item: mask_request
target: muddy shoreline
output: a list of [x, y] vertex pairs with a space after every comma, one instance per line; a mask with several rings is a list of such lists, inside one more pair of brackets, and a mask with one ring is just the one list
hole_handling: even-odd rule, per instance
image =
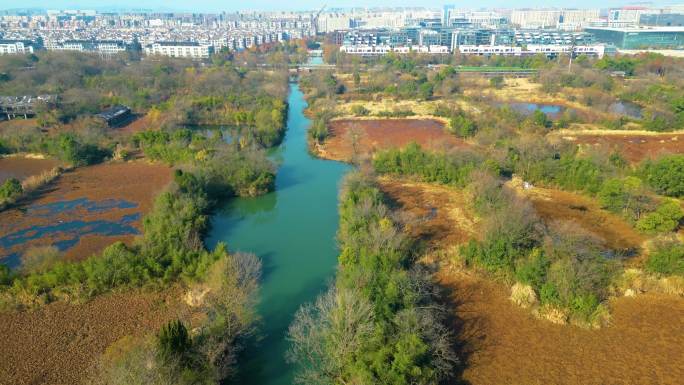
[[132, 162], [103, 164], [75, 169], [62, 175], [57, 181], [49, 186], [36, 198], [17, 207], [0, 212], [0, 256], [17, 258], [31, 247], [55, 245], [63, 251], [65, 260], [80, 260], [100, 252], [108, 245], [117, 241], [132, 242], [135, 236], [142, 231], [141, 218], [151, 209], [155, 196], [171, 181], [171, 169], [164, 165], [138, 161]]

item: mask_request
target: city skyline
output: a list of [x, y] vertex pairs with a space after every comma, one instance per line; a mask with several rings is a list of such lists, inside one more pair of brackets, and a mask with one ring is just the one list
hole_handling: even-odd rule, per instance
[[[262, 11], [268, 10], [277, 11], [301, 11], [319, 9], [324, 6], [328, 9], [333, 8], [340, 8], [363, 7], [367, 8], [380, 7], [419, 7], [438, 8], [448, 4], [453, 4], [460, 8], [482, 9], [487, 8], [597, 8], [595, 2], [588, 0], [581, 0], [573, 3], [571, 7], [567, 7], [567, 2], [556, 0], [542, 2], [529, 0], [517, 1], [513, 3], [502, 0], [487, 0], [478, 2], [477, 7], [459, 2], [436, 0], [419, 1], [415, 0], [318, 0], [293, 0], [285, 4], [272, 0], [254, 0], [247, 4], [242, 2], [215, 0], [200, 0], [193, 2], [190, 8], [187, 1], [175, 0], [147, 0], [143, 2], [131, 0], [122, 0], [116, 3], [109, 4], [92, 0], [59, 0], [55, 1], [35, 0], [29, 0], [21, 3], [21, 7], [1, 7], [0, 10], [35, 8], [52, 9], [137, 9], [172, 11], [194, 11], [198, 12], [243, 11], [255, 10]], [[615, 0], [602, 2], [599, 8], [605, 8], [627, 6], [663, 6], [683, 4], [682, 0], [649, 2], [639, 2]]]

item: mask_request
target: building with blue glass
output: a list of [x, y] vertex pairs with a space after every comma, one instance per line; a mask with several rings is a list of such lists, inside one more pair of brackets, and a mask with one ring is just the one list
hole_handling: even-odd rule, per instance
[[619, 49], [684, 49], [684, 27], [652, 27], [614, 28], [592, 27], [584, 30], [593, 35], [597, 42], [615, 45]]

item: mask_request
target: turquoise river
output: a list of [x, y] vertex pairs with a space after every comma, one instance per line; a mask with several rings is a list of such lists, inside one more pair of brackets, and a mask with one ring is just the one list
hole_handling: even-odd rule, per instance
[[283, 142], [272, 156], [279, 165], [276, 178], [275, 192], [256, 198], [243, 198], [231, 200], [212, 220], [212, 229], [207, 241], [209, 247], [213, 247], [219, 242], [225, 242], [231, 251], [253, 252], [263, 261], [263, 277], [260, 302], [258, 309], [262, 320], [259, 330], [263, 338], [257, 343], [249, 344], [239, 363], [240, 374], [238, 384], [289, 385], [293, 383], [293, 368], [284, 361], [288, 345], [285, 338], [294, 314], [301, 304], [312, 301], [332, 281], [337, 263], [337, 252], [335, 239], [338, 223], [337, 205], [339, 184], [349, 166], [342, 163], [318, 159], [310, 155], [307, 149], [306, 132], [310, 122], [303, 112], [307, 105], [297, 84], [292, 83], [290, 87], [287, 131]]

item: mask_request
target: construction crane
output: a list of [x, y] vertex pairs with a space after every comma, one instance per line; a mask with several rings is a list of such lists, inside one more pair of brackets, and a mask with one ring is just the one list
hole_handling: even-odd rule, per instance
[[328, 4], [324, 5], [323, 5], [317, 13], [316, 13], [314, 17], [312, 13], [311, 22], [311, 24], [314, 32], [314, 36], [316, 36], [318, 33], [318, 27], [317, 25], [320, 14], [323, 12], [327, 5]]

